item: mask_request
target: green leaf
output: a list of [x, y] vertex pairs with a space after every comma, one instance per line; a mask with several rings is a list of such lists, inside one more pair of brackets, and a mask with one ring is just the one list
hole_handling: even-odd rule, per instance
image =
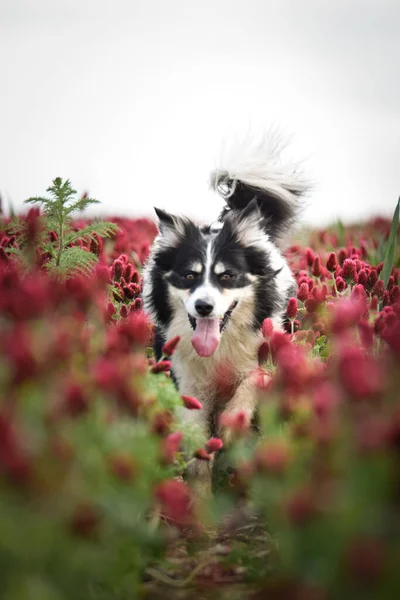
[[73, 203], [73, 204], [66, 209], [66, 214], [69, 215], [77, 211], [82, 211], [86, 209], [89, 205], [97, 204], [101, 203], [97, 200], [92, 198], [84, 197], [82, 197], [82, 198]]
[[86, 237], [93, 240], [95, 234], [102, 238], [106, 237], [110, 237], [120, 229], [116, 224], [109, 222], [99, 222], [95, 222], [75, 232], [73, 232], [66, 236], [65, 241], [66, 245], [73, 243], [79, 239], [82, 239]]
[[338, 238], [338, 242], [340, 246], [344, 246], [345, 244], [345, 231], [344, 226], [341, 220], [339, 219], [337, 223]]
[[384, 265], [380, 275], [380, 279], [384, 282], [386, 289], [388, 284], [389, 278], [394, 264], [395, 252], [397, 238], [397, 234], [399, 222], [400, 202], [400, 196], [399, 198], [393, 216], [389, 238], [387, 243], [384, 261]]
[[27, 203], [34, 204], [39, 203], [42, 204], [47, 204], [49, 201], [49, 199], [44, 197], [31, 197], [23, 201], [26, 205]]
[[375, 258], [375, 263], [378, 264], [383, 261], [384, 261], [386, 252], [387, 242], [384, 236], [382, 235], [378, 243], [378, 245], [376, 249], [375, 254], [376, 260]]
[[97, 257], [93, 253], [86, 251], [78, 246], [76, 247], [66, 248], [62, 253], [60, 257], [59, 266], [56, 265], [56, 259], [54, 258], [47, 264], [47, 268], [54, 273], [66, 278], [79, 274], [84, 274], [88, 275], [92, 271], [94, 266], [97, 262]]
[[11, 219], [15, 218], [16, 214], [12, 203], [13, 202], [9, 201], [9, 214]]
[[49, 187], [46, 191], [47, 191], [54, 197], [55, 201], [60, 202], [60, 201], [64, 204], [74, 195], [78, 192], [71, 187], [70, 179], [63, 182], [61, 178], [58, 177], [53, 180], [53, 185]]
[[21, 251], [19, 248], [13, 247], [8, 247], [4, 248], [5, 252], [9, 254], [18, 255], [16, 256], [21, 256]]
[[[74, 231], [72, 213], [83, 210], [91, 205], [100, 203], [96, 199], [87, 197], [85, 194], [77, 199], [77, 192], [72, 186], [70, 181], [57, 177], [52, 181], [52, 185], [47, 188], [48, 197], [31, 197], [24, 201], [29, 204], [40, 204], [42, 208], [43, 223], [41, 238], [37, 244], [40, 249], [50, 252], [54, 257], [46, 264], [47, 268], [61, 277], [67, 277], [77, 273], [89, 273], [97, 259], [95, 255], [87, 252], [81, 248], [72, 246], [79, 239], [93, 240], [96, 235], [103, 238], [110, 237], [118, 231], [118, 226], [110, 222], [95, 221], [78, 231]], [[17, 240], [22, 251], [26, 245], [25, 227], [21, 226], [21, 220], [15, 224]], [[55, 231], [58, 237], [57, 242], [50, 243], [48, 239], [51, 231]]]

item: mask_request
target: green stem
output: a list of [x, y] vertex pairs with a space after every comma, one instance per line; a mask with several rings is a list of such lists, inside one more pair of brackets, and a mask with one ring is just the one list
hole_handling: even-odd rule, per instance
[[176, 580], [152, 568], [147, 568], [147, 574], [160, 582], [175, 588], [185, 588], [189, 584], [190, 584], [197, 574], [214, 561], [209, 559], [199, 563], [192, 571], [184, 580]]
[[154, 510], [149, 522], [149, 529], [154, 532], [158, 527], [160, 522], [161, 514], [161, 509], [158, 505]]
[[332, 277], [333, 285], [335, 292], [337, 298], [339, 295], [339, 293], [336, 285], [336, 281], [334, 275]]

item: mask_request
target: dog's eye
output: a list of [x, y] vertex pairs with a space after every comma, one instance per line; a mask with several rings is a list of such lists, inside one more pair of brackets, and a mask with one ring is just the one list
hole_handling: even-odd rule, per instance
[[225, 272], [219, 275], [219, 279], [223, 281], [228, 281], [233, 279], [234, 277], [235, 276], [231, 273], [229, 272]]
[[190, 271], [186, 273], [185, 272], [184, 277], [183, 275], [184, 279], [191, 281], [195, 279], [197, 275], [197, 273]]

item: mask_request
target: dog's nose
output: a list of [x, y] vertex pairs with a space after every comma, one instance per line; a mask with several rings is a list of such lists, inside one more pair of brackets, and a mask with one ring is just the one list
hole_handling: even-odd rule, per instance
[[209, 315], [213, 310], [214, 306], [208, 302], [203, 300], [197, 300], [195, 303], [195, 308], [197, 312], [201, 317], [205, 317]]

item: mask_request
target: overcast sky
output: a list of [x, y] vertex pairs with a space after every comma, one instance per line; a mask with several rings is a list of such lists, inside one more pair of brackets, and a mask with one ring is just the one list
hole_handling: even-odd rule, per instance
[[204, 221], [215, 219], [222, 202], [208, 190], [208, 173], [215, 163], [223, 138], [277, 126], [292, 137], [292, 158], [305, 160], [304, 168], [315, 184], [304, 220], [321, 225], [339, 217], [346, 222], [372, 214], [391, 215], [400, 189], [400, 0], [0, 0], [0, 189], [4, 198], [18, 208], [27, 196], [42, 194], [55, 176], [70, 178], [75, 187], [101, 199], [103, 214], [150, 215], [154, 204], [173, 212], [183, 212]]

